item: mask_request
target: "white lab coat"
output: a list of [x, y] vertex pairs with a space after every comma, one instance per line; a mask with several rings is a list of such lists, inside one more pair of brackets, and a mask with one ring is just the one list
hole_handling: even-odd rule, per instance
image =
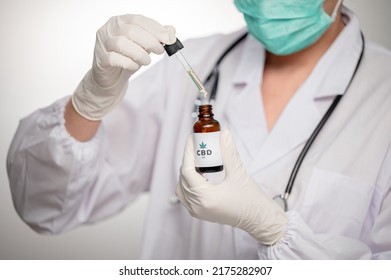
[[[81, 224], [95, 222], [118, 212], [142, 192], [149, 191], [150, 197], [142, 249], [142, 259], [337, 259], [391, 258], [391, 64], [391, 53], [367, 42], [362, 63], [352, 84], [311, 149], [301, 168], [289, 201], [289, 223], [283, 239], [272, 247], [259, 244], [244, 231], [195, 219], [179, 204], [172, 201], [178, 178], [185, 140], [191, 132], [194, 119], [190, 117], [197, 91], [177, 61], [166, 58], [139, 77], [131, 81], [125, 101], [105, 119], [96, 136], [90, 142], [80, 143], [70, 137], [64, 127], [63, 112], [67, 97], [44, 109], [38, 110], [21, 121], [9, 151], [7, 164], [14, 204], [21, 217], [36, 231], [46, 233], [58, 233], [69, 230]], [[348, 85], [361, 50], [360, 27], [354, 15], [345, 8], [350, 20], [344, 31], [320, 61], [309, 78], [292, 98], [273, 129], [269, 132], [266, 127], [261, 97], [259, 92], [264, 54], [263, 47], [250, 36], [222, 62], [217, 102], [214, 107], [215, 116], [223, 128], [230, 129], [247, 170], [269, 197], [283, 193], [293, 165], [304, 144], [336, 94], [343, 93]], [[218, 57], [239, 34], [218, 35], [186, 42], [183, 52], [203, 80]]]

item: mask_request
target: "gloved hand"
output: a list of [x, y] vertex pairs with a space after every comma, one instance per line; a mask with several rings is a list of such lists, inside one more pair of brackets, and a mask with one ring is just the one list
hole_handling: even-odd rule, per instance
[[174, 27], [168, 26], [163, 26], [151, 19], [140, 15], [123, 15], [113, 17], [97, 31], [93, 63], [92, 67], [79, 84], [72, 97], [72, 102], [75, 109], [79, 114], [90, 120], [99, 120], [113, 109], [122, 100], [126, 87], [128, 79], [143, 65], [148, 65], [151, 61], [149, 53], [161, 54], [165, 51], [162, 44], [173, 44], [176, 40]]
[[224, 167], [226, 174], [225, 178], [220, 184], [213, 184], [209, 182], [200, 174], [196, 172], [194, 162], [194, 146], [193, 137], [190, 136], [186, 144], [181, 170], [180, 181], [176, 189], [176, 193], [181, 203], [185, 206], [192, 216], [207, 221], [230, 225], [246, 231], [251, 235], [259, 242], [266, 245], [273, 245], [281, 239], [284, 233], [288, 220], [283, 210], [271, 199], [266, 196], [247, 173], [244, 168], [229, 131], [226, 130], [221, 133], [221, 149]]

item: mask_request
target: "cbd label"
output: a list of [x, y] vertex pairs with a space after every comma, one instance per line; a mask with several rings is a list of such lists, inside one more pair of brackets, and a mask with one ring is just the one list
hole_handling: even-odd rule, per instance
[[194, 133], [194, 142], [195, 148], [194, 146], [195, 156], [195, 167], [211, 167], [223, 165], [220, 147], [220, 131], [217, 132], [203, 133]]

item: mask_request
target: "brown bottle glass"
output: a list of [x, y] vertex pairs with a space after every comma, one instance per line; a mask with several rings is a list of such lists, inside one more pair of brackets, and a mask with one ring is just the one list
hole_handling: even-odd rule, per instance
[[199, 110], [198, 121], [193, 125], [195, 152], [195, 162], [196, 170], [201, 173], [207, 173], [218, 172], [223, 170], [223, 166], [220, 148], [220, 125], [218, 121], [213, 118], [213, 113], [211, 105], [200, 105]]

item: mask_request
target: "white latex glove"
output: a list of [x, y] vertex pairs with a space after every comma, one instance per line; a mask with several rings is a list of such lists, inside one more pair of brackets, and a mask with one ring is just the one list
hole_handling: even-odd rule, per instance
[[122, 100], [126, 87], [128, 79], [143, 65], [147, 65], [151, 62], [150, 53], [161, 54], [165, 51], [162, 44], [173, 44], [176, 40], [174, 27], [168, 26], [163, 26], [151, 19], [140, 15], [129, 15], [125, 15], [112, 17], [108, 22], [99, 29], [96, 35], [93, 64], [91, 69], [85, 76], [76, 89], [72, 97], [73, 106], [78, 113], [88, 119], [93, 120], [99, 120], [113, 109]]
[[189, 137], [185, 149], [181, 170], [180, 181], [176, 190], [176, 194], [183, 205], [185, 206], [192, 216], [207, 221], [230, 225], [246, 231], [251, 235], [259, 242], [266, 245], [273, 245], [281, 239], [284, 233], [288, 220], [283, 210], [271, 199], [266, 196], [247, 173], [244, 168], [229, 131], [226, 130], [221, 133], [221, 149], [224, 167], [226, 174], [224, 181], [218, 184], [213, 184], [209, 182], [200, 174], [196, 172], [194, 162], [194, 146], [193, 137]]

